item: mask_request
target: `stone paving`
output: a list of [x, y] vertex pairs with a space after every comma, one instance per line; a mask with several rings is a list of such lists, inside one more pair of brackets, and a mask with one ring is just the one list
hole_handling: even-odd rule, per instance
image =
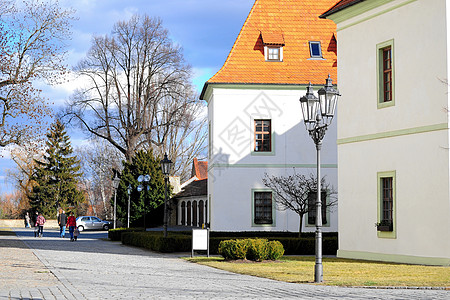
[[376, 289], [332, 287], [308, 284], [294, 284], [232, 273], [188, 262], [179, 258], [179, 255], [155, 253], [109, 241], [98, 239], [106, 233], [82, 233], [77, 243], [59, 238], [56, 230], [47, 230], [42, 238], [34, 238], [31, 230], [15, 229], [17, 236], [0, 236], [1, 271], [0, 282], [0, 299], [158, 299], [450, 299], [450, 290], [406, 289]]

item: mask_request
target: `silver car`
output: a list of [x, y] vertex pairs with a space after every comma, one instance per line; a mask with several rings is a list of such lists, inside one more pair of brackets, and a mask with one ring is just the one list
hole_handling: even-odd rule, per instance
[[102, 220], [97, 217], [93, 216], [81, 216], [76, 219], [76, 221], [77, 227], [80, 232], [84, 230], [91, 230], [89, 229], [96, 230], [107, 230], [111, 227], [110, 222]]

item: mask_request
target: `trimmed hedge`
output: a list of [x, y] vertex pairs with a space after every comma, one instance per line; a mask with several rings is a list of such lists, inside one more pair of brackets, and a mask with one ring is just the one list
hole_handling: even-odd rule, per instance
[[109, 229], [108, 232], [108, 238], [113, 241], [121, 241], [121, 237], [124, 232], [143, 232], [144, 230], [144, 228], [117, 228], [115, 229]]
[[[168, 232], [168, 237], [165, 242], [162, 232], [150, 231], [144, 232], [142, 228], [136, 228], [130, 229], [120, 228], [109, 230], [108, 236], [111, 240], [118, 241], [122, 241], [123, 244], [146, 248], [153, 251], [164, 252], [190, 252], [192, 249], [192, 232], [188, 231], [184, 232]], [[298, 237], [276, 236], [266, 238], [269, 241], [279, 241], [282, 245], [284, 249], [284, 254], [289, 255], [315, 255], [315, 236], [296, 238]], [[219, 243], [225, 240], [236, 239], [237, 234], [233, 233], [227, 236], [227, 233], [217, 233], [210, 232], [210, 243], [209, 241], [210, 254], [219, 254]], [[322, 251], [324, 255], [336, 255], [338, 247], [338, 241], [337, 234], [323, 235]], [[241, 236], [249, 235], [251, 233], [245, 233]]]
[[225, 240], [219, 244], [218, 253], [226, 259], [230, 260], [243, 259], [247, 259], [255, 261], [261, 261], [269, 259], [276, 260], [283, 256], [284, 251], [283, 247], [281, 243], [277, 241], [270, 241], [270, 242], [266, 239], [247, 239]]

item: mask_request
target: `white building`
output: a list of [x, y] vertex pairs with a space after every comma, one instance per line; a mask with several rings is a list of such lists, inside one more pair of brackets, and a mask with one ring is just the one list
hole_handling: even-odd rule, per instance
[[450, 0], [405, 0], [347, 1], [339, 2], [322, 16], [332, 20], [337, 24], [339, 86], [342, 96], [338, 105], [339, 223], [339, 257], [356, 258], [423, 264], [450, 265], [450, 187], [449, 116], [447, 110], [449, 106], [449, 85], [445, 83], [449, 78], [450, 67]]
[[[334, 0], [284, 1], [277, 0], [256, 0], [222, 68], [205, 84], [201, 96], [208, 104], [209, 128], [208, 216], [211, 229], [215, 231], [286, 231], [299, 232], [299, 216], [293, 212], [277, 210], [273, 192], [262, 183], [265, 174], [283, 176], [299, 173], [307, 175], [316, 173], [316, 149], [304, 126], [299, 98], [306, 93], [306, 87], [311, 81], [316, 91], [323, 86], [328, 75], [336, 80], [336, 53], [335, 24], [331, 21], [317, 18], [336, 1]], [[325, 137], [322, 153], [322, 174], [332, 186], [337, 187], [337, 163], [336, 126], [332, 125]], [[337, 207], [327, 211], [324, 231], [337, 232]], [[306, 216], [302, 231], [315, 231], [313, 219]]]

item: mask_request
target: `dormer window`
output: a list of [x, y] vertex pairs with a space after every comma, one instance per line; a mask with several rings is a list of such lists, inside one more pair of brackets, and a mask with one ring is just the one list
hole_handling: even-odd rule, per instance
[[282, 33], [280, 32], [261, 32], [261, 37], [264, 47], [264, 52], [265, 60], [268, 61], [283, 61], [283, 54], [284, 38]]
[[312, 59], [323, 59], [321, 48], [321, 44], [320, 41], [310, 41], [309, 43], [310, 51], [310, 55]]
[[280, 53], [281, 51], [280, 47], [267, 47], [267, 59], [265, 60], [274, 61], [281, 61], [280, 57], [281, 57]]

